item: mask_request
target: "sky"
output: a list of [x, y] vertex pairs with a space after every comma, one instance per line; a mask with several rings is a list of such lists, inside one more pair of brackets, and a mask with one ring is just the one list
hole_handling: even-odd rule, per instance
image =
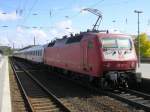
[[137, 34], [137, 14], [133, 10], [139, 10], [144, 12], [140, 14], [140, 32], [144, 32], [150, 35], [150, 0], [0, 0], [0, 45], [6, 45], [11, 47], [20, 48], [24, 47], [28, 45], [33, 45], [35, 37], [35, 41], [36, 45], [42, 45], [47, 43], [56, 38], [60, 38], [64, 35], [68, 35], [71, 33], [77, 33], [81, 31], [85, 31], [88, 29], [92, 29], [93, 25], [97, 21], [97, 16], [89, 12], [82, 10], [85, 8], [91, 8], [100, 10], [102, 14], [102, 20], [100, 25], [99, 30], [104, 30], [108, 29], [109, 31], [135, 35]]

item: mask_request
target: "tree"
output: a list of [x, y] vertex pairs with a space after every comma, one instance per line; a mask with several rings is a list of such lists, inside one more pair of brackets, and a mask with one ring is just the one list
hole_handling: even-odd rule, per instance
[[139, 37], [140, 39], [140, 53], [141, 57], [150, 57], [150, 40], [148, 40], [148, 37], [146, 33], [143, 33], [139, 35], [140, 36], [135, 39], [135, 43], [137, 54], [139, 50], [137, 49], [139, 48], [138, 45]]

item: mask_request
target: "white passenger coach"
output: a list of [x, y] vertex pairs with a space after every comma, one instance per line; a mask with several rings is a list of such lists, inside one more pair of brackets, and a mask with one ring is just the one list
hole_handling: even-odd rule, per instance
[[44, 50], [44, 46], [38, 45], [36, 46], [32, 46], [22, 49], [18, 51], [15, 51], [13, 55], [16, 57], [22, 58], [27, 60], [39, 63], [43, 63], [43, 58]]

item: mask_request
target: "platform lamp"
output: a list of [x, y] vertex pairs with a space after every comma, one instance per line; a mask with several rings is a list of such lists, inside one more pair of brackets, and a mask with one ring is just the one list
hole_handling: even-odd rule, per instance
[[143, 12], [138, 10], [134, 10], [134, 13], [137, 13], [138, 20], [137, 24], [138, 24], [137, 30], [138, 28], [138, 66], [140, 69], [140, 61], [141, 63], [140, 56], [141, 58], [140, 53], [140, 40], [139, 36], [140, 32], [140, 28], [139, 23], [140, 25], [139, 17], [140, 13], [144, 13]]

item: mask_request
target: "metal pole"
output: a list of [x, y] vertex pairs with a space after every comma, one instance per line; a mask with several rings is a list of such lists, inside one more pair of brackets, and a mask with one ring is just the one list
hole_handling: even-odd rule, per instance
[[15, 49], [14, 45], [14, 41], [13, 44], [13, 51]]
[[35, 45], [35, 35], [34, 37], [34, 47]]
[[138, 60], [139, 58], [138, 62], [138, 66], [140, 69], [140, 61], [141, 63], [140, 58], [140, 35], [139, 37], [140, 32], [139, 29], [140, 31], [139, 26], [139, 13], [137, 13], [138, 15], [138, 45], [139, 53], [138, 52], [139, 56]]
[[141, 58], [140, 53], [140, 35], [139, 37], [140, 33], [140, 28], [139, 24], [140, 24], [139, 18], [139, 14], [144, 12], [135, 10], [134, 12], [137, 13], [138, 19], [138, 67], [140, 67], [140, 61], [141, 63], [140, 56]]

